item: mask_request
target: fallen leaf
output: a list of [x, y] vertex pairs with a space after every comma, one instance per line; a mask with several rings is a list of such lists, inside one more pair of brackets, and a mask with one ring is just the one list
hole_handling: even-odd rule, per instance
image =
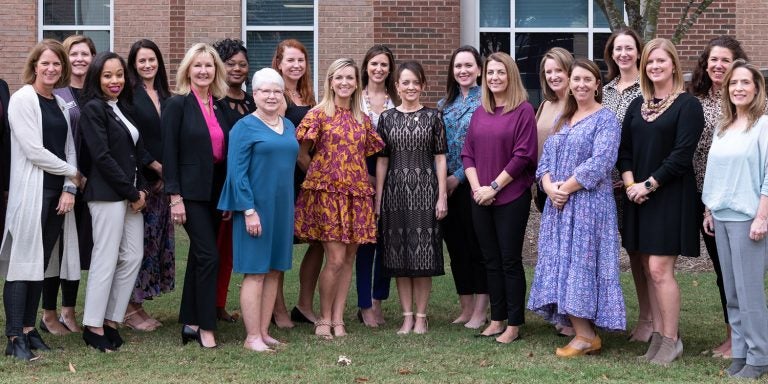
[[693, 280], [692, 284], [694, 288], [695, 287], [698, 287], [699, 285], [699, 284], [698, 280]]
[[369, 381], [369, 379], [367, 378], [362, 377], [358, 377], [353, 380], [357, 383], [364, 383]]
[[488, 361], [486, 360], [481, 360], [479, 364], [480, 367], [487, 367], [488, 365]]
[[607, 375], [605, 374], [603, 374], [602, 377], [602, 379], [607, 380], [609, 380]]
[[413, 373], [412, 371], [406, 368], [400, 368], [398, 371], [399, 374], [402, 375], [408, 375]]
[[70, 372], [72, 373], [76, 373], [76, 370], [74, 366], [71, 362], [69, 362], [68, 367]]

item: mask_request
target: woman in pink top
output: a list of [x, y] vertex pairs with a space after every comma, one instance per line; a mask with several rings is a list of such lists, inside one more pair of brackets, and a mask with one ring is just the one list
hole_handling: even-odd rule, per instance
[[195, 339], [203, 348], [214, 348], [216, 344], [213, 332], [216, 328], [216, 287], [218, 260], [216, 238], [222, 214], [216, 207], [226, 174], [226, 143], [229, 127], [223, 114], [223, 108], [215, 101], [225, 97], [227, 89], [225, 68], [217, 53], [210, 45], [199, 43], [189, 49], [179, 67], [177, 74], [175, 96], [168, 99], [162, 111], [164, 176], [165, 180], [165, 192], [170, 196], [171, 219], [176, 224], [183, 225], [190, 239], [190, 244], [179, 318], [182, 324], [181, 337], [184, 344]]

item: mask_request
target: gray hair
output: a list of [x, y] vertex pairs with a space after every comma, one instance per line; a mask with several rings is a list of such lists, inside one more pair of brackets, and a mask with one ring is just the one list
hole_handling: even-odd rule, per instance
[[269, 84], [274, 84], [279, 86], [283, 91], [285, 87], [284, 81], [281, 75], [275, 70], [271, 68], [262, 68], [254, 73], [252, 80], [252, 89], [254, 90], [259, 89], [262, 85]]

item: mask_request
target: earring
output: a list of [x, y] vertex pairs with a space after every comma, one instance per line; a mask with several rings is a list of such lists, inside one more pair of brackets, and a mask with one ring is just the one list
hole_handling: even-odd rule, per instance
[[594, 91], [594, 92], [596, 98], [599, 94], [599, 91], [597, 89]]
[[568, 95], [571, 96], [573, 96], [573, 93], [571, 89], [568, 90]]

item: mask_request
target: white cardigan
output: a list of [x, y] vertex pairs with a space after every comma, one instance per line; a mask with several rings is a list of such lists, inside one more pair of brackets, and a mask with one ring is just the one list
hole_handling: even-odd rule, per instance
[[[76, 153], [71, 127], [68, 131], [65, 147], [66, 162], [44, 148], [43, 143], [42, 114], [37, 94], [31, 85], [26, 85], [11, 96], [8, 111], [11, 134], [11, 165], [9, 191], [5, 228], [0, 249], [0, 275], [11, 281], [40, 281], [44, 278], [41, 216], [43, 188], [43, 171], [53, 174], [66, 176], [64, 185], [75, 186], [69, 178], [77, 174]], [[59, 277], [68, 280], [79, 280], [80, 273], [78, 244], [74, 212], [70, 211], [65, 216], [63, 236], [52, 251], [57, 254], [59, 245], [63, 245], [63, 261]], [[64, 111], [66, 102], [56, 95], [57, 102]], [[69, 115], [64, 113], [67, 123], [69, 128]], [[58, 258], [52, 258], [52, 264]]]

